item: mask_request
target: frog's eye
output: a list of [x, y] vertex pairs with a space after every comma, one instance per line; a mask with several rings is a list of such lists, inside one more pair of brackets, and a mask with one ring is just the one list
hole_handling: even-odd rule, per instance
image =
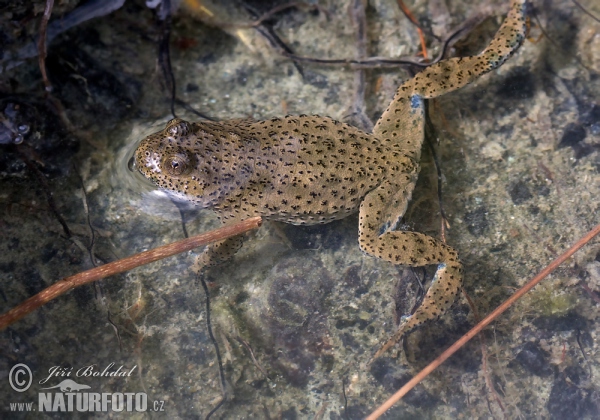
[[185, 121], [178, 118], [174, 118], [169, 121], [166, 126], [165, 129], [168, 134], [172, 136], [178, 136], [176, 135], [185, 136], [189, 131], [189, 124]]
[[189, 154], [184, 152], [180, 152], [167, 155], [163, 158], [162, 167], [169, 175], [174, 176], [181, 176], [190, 173], [193, 167]]

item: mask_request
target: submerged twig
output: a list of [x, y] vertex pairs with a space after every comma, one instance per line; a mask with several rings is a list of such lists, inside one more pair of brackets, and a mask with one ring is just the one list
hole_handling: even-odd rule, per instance
[[265, 378], [270, 380], [270, 378], [266, 371], [264, 369], [259, 363], [255, 356], [253, 351], [249, 343], [240, 337], [238, 336], [239, 337], [235, 337], [237, 341], [245, 347], [248, 351], [253, 362], [256, 367], [265, 377]]
[[345, 419], [349, 420], [348, 412], [347, 409], [348, 405], [348, 401], [345, 388], [346, 388], [345, 378], [343, 376], [342, 378], [342, 393], [344, 401], [343, 410]]
[[419, 23], [406, 6], [402, 0], [397, 0], [397, 3], [400, 9], [408, 20], [416, 27], [421, 45], [422, 53], [424, 59], [428, 59], [425, 39], [424, 32], [425, 32]]
[[[505, 411], [500, 397], [497, 392], [490, 376], [490, 373], [488, 369], [488, 360], [487, 345], [484, 334], [478, 335], [482, 357], [482, 370], [486, 385], [494, 400], [503, 412]], [[474, 318], [476, 322], [480, 322], [480, 317], [476, 305], [467, 293], [463, 288], [462, 292], [468, 303], [473, 313]], [[494, 415], [489, 402], [489, 398], [487, 398], [488, 402], [488, 408], [491, 414]]]
[[191, 112], [201, 118], [211, 121], [215, 121], [215, 119], [208, 116], [196, 110], [189, 104], [181, 99], [176, 97], [175, 99], [175, 103], [181, 106], [188, 111]]
[[584, 62], [580, 58], [578, 55], [574, 54], [570, 51], [565, 50], [560, 44], [551, 37], [549, 35], [539, 19], [538, 15], [535, 10], [531, 10], [531, 14], [542, 34], [550, 43], [558, 49], [562, 51], [570, 57], [574, 59], [585, 69], [592, 72], [596, 72], [594, 70], [586, 66]]
[[[354, 91], [352, 102], [347, 111], [349, 120], [355, 125], [367, 132], [371, 132], [373, 128], [373, 124], [366, 114], [365, 109], [366, 77], [365, 69], [359, 68], [354, 70], [354, 81], [353, 85]], [[353, 0], [349, 7], [349, 11], [355, 28], [355, 34], [356, 50], [355, 55], [356, 59], [361, 59], [367, 56], [367, 23], [365, 9], [364, 0]]]
[[519, 289], [515, 293], [458, 340], [402, 387], [391, 397], [369, 415], [366, 420], [374, 420], [378, 418], [382, 415], [412, 389], [432, 372], [482, 330], [540, 282], [551, 273], [559, 266], [600, 233], [600, 224], [597, 225], [565, 252], [553, 261], [536, 276], [532, 279], [524, 286]]
[[175, 112], [176, 92], [176, 82], [173, 74], [170, 55], [170, 48], [169, 48], [171, 29], [171, 9], [170, 0], [163, 0], [162, 8], [160, 9], [165, 12], [158, 14], [161, 20], [161, 31], [159, 43], [158, 59], [160, 67], [161, 67], [166, 87], [170, 96], [170, 107], [173, 118], [178, 118]]
[[572, 1], [577, 7], [594, 20], [599, 23], [600, 23], [600, 19], [585, 8], [576, 0], [572, 0]]
[[[434, 146], [432, 137], [435, 137], [435, 128], [428, 117], [426, 120], [427, 128], [426, 133], [430, 134], [425, 136], [426, 142], [430, 149], [436, 170], [437, 180], [437, 190], [438, 202], [441, 219], [441, 236], [444, 243], [446, 242], [446, 230], [450, 228], [450, 225], [447, 218], [443, 204], [443, 180], [441, 166]], [[427, 111], [426, 115], [428, 115]]]
[[44, 193], [50, 210], [57, 220], [60, 223], [67, 238], [72, 236], [71, 232], [66, 222], [60, 213], [53, 198], [53, 194], [46, 178], [42, 172], [38, 168], [27, 156], [21, 148], [25, 145], [16, 146], [17, 153], [21, 159], [32, 172], [41, 184]]
[[219, 371], [220, 383], [222, 391], [222, 399], [216, 406], [212, 408], [205, 418], [207, 420], [223, 405], [227, 398], [227, 389], [225, 377], [222, 360], [218, 344], [213, 334], [210, 315], [210, 293], [202, 272], [198, 276], [206, 296], [206, 321], [208, 333], [215, 350]]
[[[252, 22], [247, 24], [235, 25], [231, 26], [238, 27], [254, 27], [258, 26], [262, 24], [276, 14], [287, 9], [297, 7], [305, 7], [312, 10], [317, 10], [322, 13], [329, 17], [329, 12], [325, 9], [317, 4], [314, 4], [302, 1], [291, 1], [291, 2], [279, 5], [274, 7], [257, 18]], [[228, 23], [224, 23], [223, 26], [228, 26]]]
[[0, 330], [4, 329], [13, 323], [50, 301], [72, 289], [97, 280], [116, 274], [171, 256], [181, 253], [206, 244], [242, 234], [260, 226], [262, 222], [261, 217], [254, 217], [235, 224], [217, 229], [186, 239], [133, 255], [129, 257], [100, 266], [63, 279], [26, 300], [14, 308], [0, 316]]
[[350, 59], [346, 58], [336, 59], [322, 59], [297, 55], [281, 50], [278, 53], [295, 61], [338, 66], [346, 66], [350, 65], [362, 68], [371, 68], [394, 67], [405, 65], [409, 65], [424, 68], [428, 67], [442, 60], [450, 47], [487, 17], [487, 15], [482, 13], [478, 13], [468, 18], [453, 31], [443, 42], [437, 57], [431, 61], [416, 60], [409, 58], [400, 58], [396, 59], [381, 57], [372, 57], [360, 59]]
[[47, 76], [46, 67], [45, 61], [47, 53], [47, 46], [46, 42], [48, 21], [49, 21], [52, 11], [54, 3], [54, 0], [46, 0], [46, 4], [40, 25], [39, 33], [38, 48], [38, 61], [44, 84], [46, 92], [50, 92], [52, 90], [52, 86]]

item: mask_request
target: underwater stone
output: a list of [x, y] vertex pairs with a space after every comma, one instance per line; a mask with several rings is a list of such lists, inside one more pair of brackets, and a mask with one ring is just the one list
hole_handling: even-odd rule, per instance
[[518, 205], [523, 203], [532, 198], [532, 195], [526, 183], [522, 181], [518, 181], [510, 186], [508, 191], [511, 198], [514, 204]]
[[538, 344], [533, 342], [527, 342], [523, 347], [516, 357], [517, 362], [525, 369], [535, 375], [540, 376], [547, 376], [551, 375], [553, 371], [549, 363], [549, 354], [541, 348], [540, 348]]

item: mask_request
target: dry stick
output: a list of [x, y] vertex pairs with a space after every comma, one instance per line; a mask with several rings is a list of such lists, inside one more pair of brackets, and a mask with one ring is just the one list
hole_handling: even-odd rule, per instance
[[330, 13], [324, 8], [317, 4], [301, 1], [291, 1], [291, 2], [279, 5], [274, 7], [254, 20], [248, 23], [234, 23], [222, 21], [211, 21], [211, 26], [222, 28], [232, 28], [237, 29], [258, 27], [270, 19], [276, 14], [288, 9], [293, 8], [305, 7], [311, 10], [317, 10], [325, 15], [329, 20]]
[[535, 277], [503, 303], [445, 351], [401, 388], [391, 397], [367, 417], [366, 420], [375, 420], [381, 416], [407, 393], [465, 344], [506, 310], [517, 300], [529, 291], [593, 238], [600, 233], [600, 224], [597, 225], [587, 234], [564, 253], [553, 261]]
[[403, 0], [397, 0], [397, 4], [403, 13], [411, 22], [417, 29], [420, 41], [422, 52], [423, 57], [426, 61], [428, 59], [427, 52], [426, 43], [423, 30], [418, 22], [404, 3]]
[[[494, 400], [498, 405], [504, 413], [504, 408], [500, 397], [497, 393], [494, 386], [487, 368], [487, 345], [484, 335], [479, 335], [480, 346], [482, 354], [482, 368], [485, 381], [487, 387]], [[478, 323], [480, 321], [480, 317], [477, 308], [475, 304], [467, 293], [463, 287], [462, 292], [468, 303], [473, 312], [474, 318]], [[493, 417], [493, 415], [489, 399], [488, 397], [488, 408]]]
[[51, 84], [47, 76], [45, 61], [47, 53], [46, 39], [48, 22], [50, 18], [54, 4], [54, 0], [47, 0], [41, 22], [40, 24], [38, 46], [38, 59], [40, 70], [42, 74], [43, 80], [45, 86], [46, 92], [50, 92], [52, 88]]
[[170, 244], [147, 251], [85, 271], [63, 279], [26, 300], [11, 310], [0, 316], [0, 331], [48, 302], [74, 288], [112, 275], [127, 271], [136, 267], [187, 251], [197, 247], [238, 235], [259, 227], [263, 220], [259, 217], [254, 217], [233, 225], [227, 226]]
[[572, 0], [572, 2], [586, 14], [596, 21], [596, 22], [600, 23], [600, 19], [594, 15], [580, 4], [577, 0]]

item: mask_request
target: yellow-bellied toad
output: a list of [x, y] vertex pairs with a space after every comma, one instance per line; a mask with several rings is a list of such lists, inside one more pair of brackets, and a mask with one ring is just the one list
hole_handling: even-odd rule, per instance
[[[419, 162], [424, 134], [424, 101], [456, 90], [502, 64], [521, 44], [526, 34], [525, 0], [512, 0], [510, 12], [489, 46], [477, 56], [443, 60], [427, 68], [401, 86], [370, 134], [326, 117], [300, 115], [263, 121], [239, 120], [216, 122], [188, 122], [178, 119], [171, 120], [164, 129], [144, 139], [135, 152], [135, 164], [139, 171], [159, 187], [200, 206], [214, 210], [224, 224], [255, 216], [295, 224], [327, 223], [359, 210], [359, 245], [364, 252], [396, 264], [415, 266], [438, 264], [434, 280], [417, 312], [403, 321], [395, 335], [376, 353], [375, 358], [400, 339], [403, 334], [428, 320], [436, 318], [449, 308], [459, 291], [462, 283], [462, 265], [455, 250], [441, 241], [420, 233], [396, 230], [409, 202], [419, 171]], [[224, 262], [241, 247], [241, 238], [236, 237], [208, 246], [198, 260], [201, 267]]]

